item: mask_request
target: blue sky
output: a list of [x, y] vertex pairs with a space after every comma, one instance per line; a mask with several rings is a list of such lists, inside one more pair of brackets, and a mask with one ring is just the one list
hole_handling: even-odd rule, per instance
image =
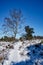
[[9, 10], [16, 8], [17, 9], [21, 9], [23, 14], [23, 15], [26, 19], [25, 25], [30, 25], [28, 26], [33, 27], [35, 32], [34, 35], [38, 35], [43, 36], [43, 0], [0, 0], [0, 37], [3, 36], [2, 31], [1, 25], [3, 24], [4, 20], [4, 18], [9, 16]]

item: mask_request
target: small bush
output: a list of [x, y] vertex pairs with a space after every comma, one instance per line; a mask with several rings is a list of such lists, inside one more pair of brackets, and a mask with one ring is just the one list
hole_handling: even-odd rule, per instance
[[21, 36], [19, 40], [22, 41], [23, 41], [23, 38]]

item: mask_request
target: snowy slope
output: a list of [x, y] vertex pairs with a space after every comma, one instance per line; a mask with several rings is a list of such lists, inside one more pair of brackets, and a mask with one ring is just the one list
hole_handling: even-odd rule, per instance
[[[35, 40], [27, 41], [29, 40], [25, 41], [22, 42], [20, 41], [14, 43], [13, 46], [15, 48], [11, 49], [7, 49], [8, 53], [7, 51], [8, 55], [7, 53], [7, 60], [6, 57], [3, 63], [3, 65], [43, 65], [43, 44], [39, 44], [40, 42], [40, 40]], [[1, 64], [0, 63], [0, 65], [1, 65]]]
[[12, 61], [16, 63], [19, 62], [24, 61], [28, 59], [30, 59], [30, 57], [28, 58], [27, 54], [26, 56], [27, 51], [25, 50], [25, 46], [22, 45], [22, 42], [18, 41], [20, 42], [18, 42], [15, 44], [14, 45], [14, 49], [10, 49], [8, 55], [8, 60], [3, 61], [5, 62], [4, 65], [10, 65], [10, 64]]

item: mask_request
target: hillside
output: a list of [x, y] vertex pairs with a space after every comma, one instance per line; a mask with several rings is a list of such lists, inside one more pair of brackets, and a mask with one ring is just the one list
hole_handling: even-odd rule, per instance
[[39, 43], [42, 41], [40, 40], [32, 40], [28, 41], [29, 40], [25, 41], [21, 41], [23, 42], [19, 41], [14, 43], [13, 44], [8, 42], [4, 42], [2, 43], [1, 41], [0, 46], [0, 62], [1, 64], [0, 65], [31, 65], [29, 64], [34, 65], [43, 65], [43, 44]]

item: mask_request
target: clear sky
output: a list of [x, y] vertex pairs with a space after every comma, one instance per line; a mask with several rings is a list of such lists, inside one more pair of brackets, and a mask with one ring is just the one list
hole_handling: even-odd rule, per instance
[[3, 36], [1, 26], [3, 24], [4, 18], [9, 16], [9, 10], [14, 8], [19, 9], [21, 9], [23, 14], [26, 19], [26, 23], [24, 24], [31, 26], [29, 27], [33, 27], [35, 32], [34, 36], [35, 35], [39, 35], [43, 36], [43, 0], [0, 0], [0, 37]]

